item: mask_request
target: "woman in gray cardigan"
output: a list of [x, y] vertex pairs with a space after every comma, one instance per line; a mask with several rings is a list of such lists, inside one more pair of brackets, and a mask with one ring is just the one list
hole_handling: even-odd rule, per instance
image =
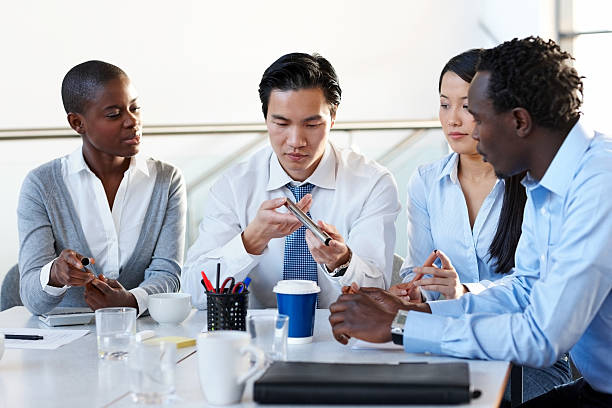
[[89, 61], [73, 67], [66, 75], [62, 84], [62, 97], [70, 126], [82, 136], [83, 146], [73, 153], [47, 163], [31, 171], [23, 182], [18, 205], [20, 292], [23, 303], [33, 314], [43, 314], [58, 306], [88, 306], [94, 309], [113, 306], [132, 306], [142, 313], [148, 308], [148, 294], [178, 291], [181, 266], [183, 258], [186, 205], [185, 186], [180, 170], [170, 165], [150, 158], [138, 156], [142, 127], [136, 93], [127, 76], [119, 67], [99, 61]]

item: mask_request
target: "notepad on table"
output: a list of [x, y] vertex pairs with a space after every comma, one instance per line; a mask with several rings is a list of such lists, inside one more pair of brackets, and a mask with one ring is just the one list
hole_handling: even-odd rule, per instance
[[194, 338], [175, 336], [168, 336], [164, 337], [158, 337], [149, 339], [144, 341], [143, 343], [154, 345], [154, 344], [158, 344], [161, 342], [171, 342], [175, 343], [177, 348], [181, 348], [188, 347], [196, 345], [196, 341]]

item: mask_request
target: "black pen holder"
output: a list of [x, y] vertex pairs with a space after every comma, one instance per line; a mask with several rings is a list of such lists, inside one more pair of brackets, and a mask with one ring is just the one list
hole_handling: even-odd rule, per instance
[[208, 331], [223, 330], [233, 330], [246, 331], [246, 320], [248, 305], [248, 290], [238, 293], [233, 294], [229, 293], [224, 293], [220, 294], [207, 292], [207, 327]]

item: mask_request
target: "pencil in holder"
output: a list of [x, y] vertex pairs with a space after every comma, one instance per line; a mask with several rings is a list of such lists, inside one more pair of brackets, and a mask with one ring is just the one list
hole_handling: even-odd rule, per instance
[[246, 320], [248, 305], [248, 289], [239, 293], [207, 293], [207, 327], [208, 331], [223, 330], [233, 330], [246, 331]]

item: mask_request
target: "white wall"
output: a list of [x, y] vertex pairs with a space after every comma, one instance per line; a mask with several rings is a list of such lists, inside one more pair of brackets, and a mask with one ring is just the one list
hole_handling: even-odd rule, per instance
[[108, 0], [101, 3], [78, 0], [21, 0], [7, 3], [0, 14], [0, 33], [3, 43], [0, 109], [0, 128], [66, 125], [59, 92], [62, 77], [70, 67], [87, 59], [101, 59], [114, 63], [128, 72], [141, 94], [146, 120], [154, 124], [253, 121], [261, 120], [257, 86], [264, 69], [282, 54], [294, 51], [319, 52], [330, 60], [338, 71], [344, 92], [340, 119], [429, 118], [435, 116], [437, 96], [435, 90], [438, 72], [448, 58], [471, 47], [488, 47], [494, 44], [477, 25], [484, 22], [499, 41], [530, 34], [551, 35], [550, 1], [493, 1], [489, 0], [437, 1], [360, 1], [350, 0], [294, 2], [290, 1], [150, 1]]
[[[4, 1], [0, 13], [0, 36], [3, 40], [0, 82], [0, 129], [65, 126], [65, 117], [60, 100], [60, 84], [65, 72], [74, 65], [89, 59], [101, 59], [118, 65], [130, 75], [140, 93], [145, 124], [256, 122], [262, 120], [257, 88], [263, 70], [282, 54], [295, 51], [320, 53], [332, 62], [340, 77], [343, 94], [338, 120], [429, 119], [437, 116], [437, 82], [440, 69], [450, 57], [469, 48], [494, 46], [496, 42], [479, 26], [484, 23], [499, 41], [536, 34], [548, 37], [553, 35], [553, 0], [370, 1], [342, 0], [278, 1], [197, 1], [107, 0], [103, 2], [76, 0], [21, 0], [14, 2]], [[1, 200], [0, 275], [16, 261], [18, 248], [15, 216], [18, 188], [27, 169], [72, 150], [79, 140], [51, 142], [0, 142]]]

